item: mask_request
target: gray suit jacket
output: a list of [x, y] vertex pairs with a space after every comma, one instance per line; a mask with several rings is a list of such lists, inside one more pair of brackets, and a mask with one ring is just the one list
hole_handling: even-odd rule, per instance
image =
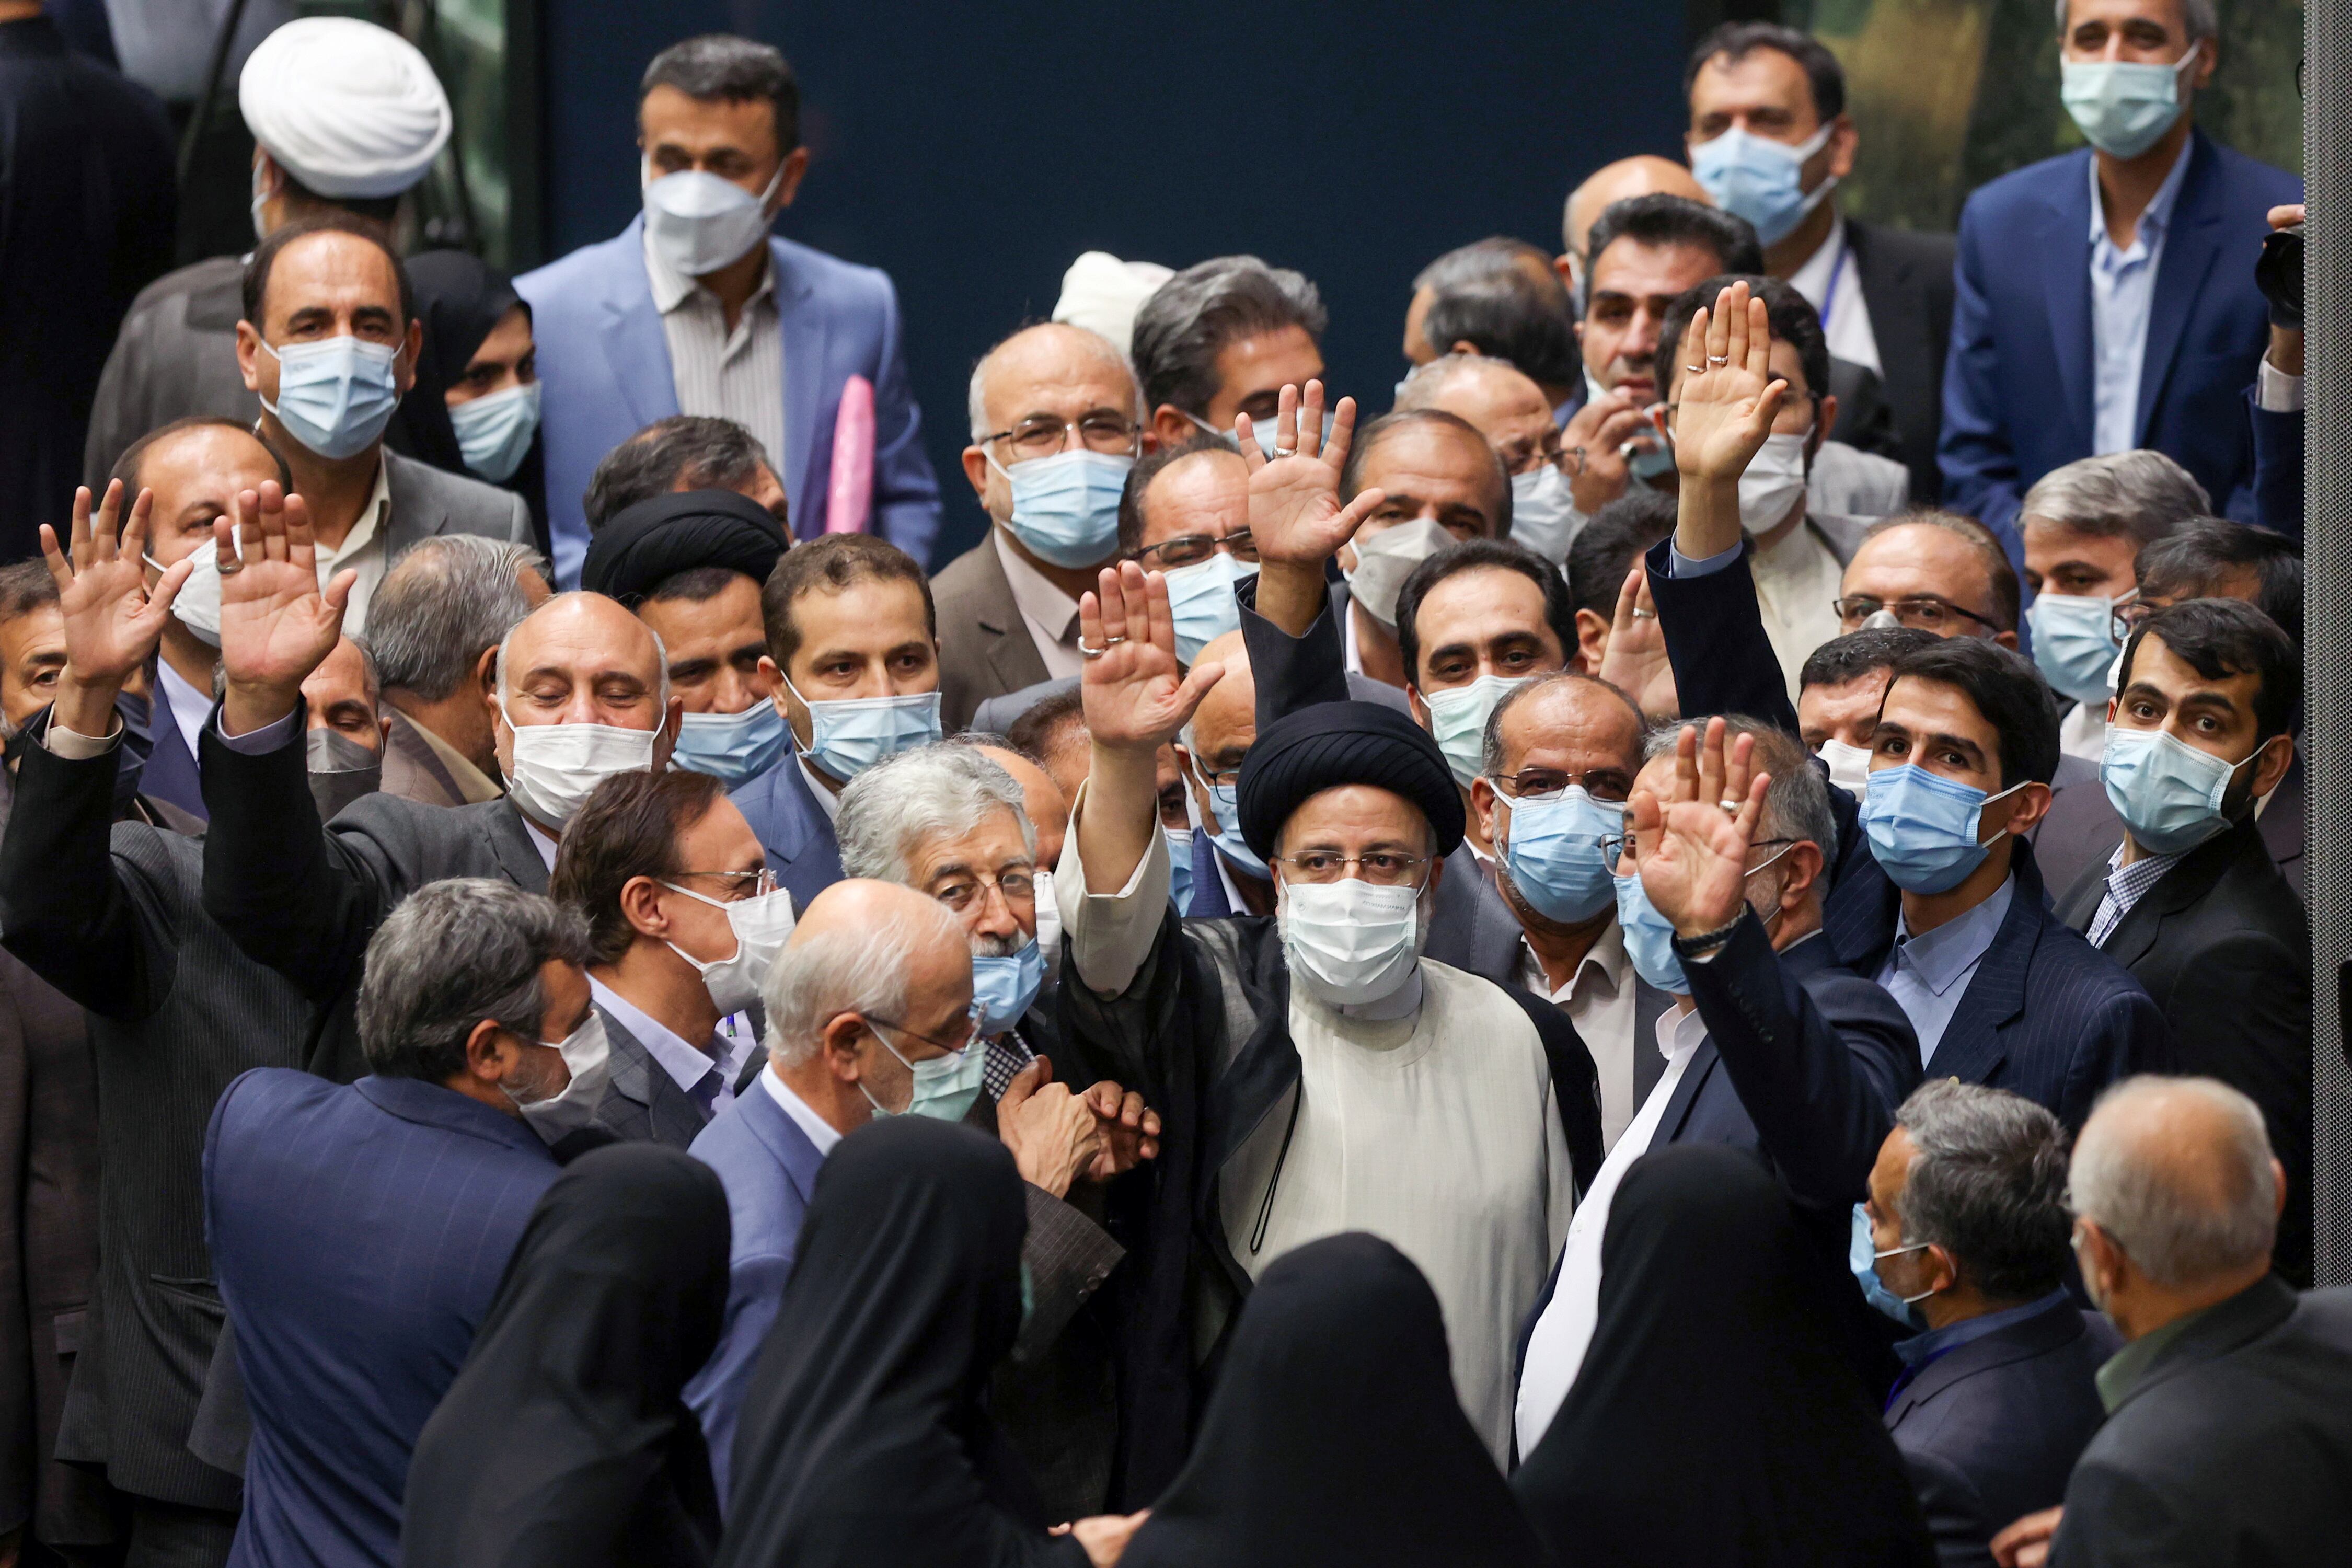
[[971, 727], [975, 710], [988, 699], [1012, 693], [1047, 679], [1048, 672], [1018, 607], [992, 538], [985, 537], [931, 579], [939, 634], [942, 724], [950, 734]]
[[[610, 1085], [595, 1113], [594, 1123], [620, 1140], [653, 1142], [685, 1151], [709, 1122], [699, 1106], [614, 1015], [599, 1005], [595, 1010], [603, 1017], [611, 1051]], [[732, 1088], [738, 1095], [745, 1091], [767, 1063], [765, 1048], [754, 1047]]]
[[187, 416], [213, 416], [251, 426], [261, 413], [257, 395], [245, 388], [235, 353], [235, 327], [241, 315], [242, 257], [218, 257], [172, 271], [148, 286], [134, 300], [106, 362], [93, 401], [84, 455], [85, 483], [101, 494], [113, 464], [133, 441], [163, 425]]
[[420, 733], [417, 724], [387, 702], [383, 710], [391, 721], [383, 758], [380, 793], [429, 805], [453, 807], [468, 804], [457, 782], [436, 752]]
[[465, 476], [452, 474], [386, 447], [382, 449], [391, 500], [391, 516], [385, 544], [386, 565], [394, 563], [404, 551], [425, 539], [446, 534], [472, 534], [500, 541], [530, 542], [533, 536], [529, 509], [520, 495]]
[[1911, 475], [1902, 463], [1832, 439], [1824, 441], [1816, 454], [1808, 482], [1809, 505], [1812, 511], [1873, 521], [1899, 512], [1910, 503]]

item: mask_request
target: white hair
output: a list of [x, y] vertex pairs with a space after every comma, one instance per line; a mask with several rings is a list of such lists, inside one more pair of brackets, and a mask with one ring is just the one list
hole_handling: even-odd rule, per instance
[[927, 839], [961, 837], [976, 831], [998, 812], [1009, 812], [1019, 826], [1024, 847], [1034, 856], [1035, 830], [1026, 817], [1022, 787], [1007, 770], [972, 745], [943, 741], [897, 754], [863, 771], [843, 792], [835, 828], [845, 876], [912, 885], [914, 851]]
[[[2268, 1256], [2275, 1241], [2278, 1194], [2271, 1148], [2259, 1108], [2243, 1093], [2214, 1079], [2138, 1075], [2120, 1080], [2102, 1095], [2076, 1142], [2069, 1168], [2069, 1195], [2074, 1212], [2104, 1230], [2141, 1271], [2160, 1287], [2177, 1289], [2240, 1270]], [[2118, 1128], [2122, 1109], [2164, 1096], [2202, 1100], [2225, 1123], [2225, 1140], [2217, 1146], [2182, 1152], [2176, 1139], [2146, 1124]]]
[[786, 1069], [804, 1064], [817, 1053], [825, 1026], [845, 1011], [889, 1023], [901, 1022], [909, 1002], [908, 971], [924, 945], [950, 944], [960, 952], [969, 948], [962, 928], [946, 906], [926, 900], [918, 906], [888, 908], [867, 925], [839, 924], [789, 941], [772, 963], [761, 990], [767, 1017], [765, 1046], [772, 1061]]
[[[2193, 45], [2203, 39], [2218, 37], [2218, 17], [2214, 0], [2180, 0], [2187, 42]], [[2070, 0], [2053, 0], [2056, 29], [2063, 39], [2067, 31]]]
[[[495, 688], [502, 709], [509, 693], [508, 679], [509, 654], [512, 639], [537, 612], [509, 628], [499, 643], [495, 665]], [[658, 675], [657, 708], [665, 714], [670, 693], [670, 685], [666, 646], [658, 632], [649, 623], [639, 621], [653, 640], [656, 648]], [[569, 598], [606, 596], [576, 590], [553, 596], [540, 607], [542, 611]], [[657, 717], [656, 730], [661, 722]]]
[[[996, 343], [974, 365], [968, 386], [968, 415], [971, 441], [977, 446], [992, 433], [985, 408], [986, 381], [996, 359], [1007, 345], [1037, 327], [1023, 328]], [[1104, 361], [1116, 364], [1126, 377], [1130, 391], [1132, 417], [1140, 424], [1146, 414], [1135, 369], [1128, 354], [1102, 334], [1071, 322], [1041, 323], [1081, 335]]]

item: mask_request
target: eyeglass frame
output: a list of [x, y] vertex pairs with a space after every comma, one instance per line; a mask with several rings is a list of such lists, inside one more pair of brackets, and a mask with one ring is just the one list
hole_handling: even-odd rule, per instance
[[[1607, 796], [1597, 794], [1588, 780], [1600, 772], [1622, 772], [1619, 770], [1588, 770], [1581, 773], [1563, 769], [1523, 769], [1516, 773], [1491, 773], [1483, 774], [1502, 798], [1515, 802], [1549, 800], [1563, 795], [1568, 787], [1581, 787], [1594, 801], [1621, 805], [1629, 802], [1633, 780], [1626, 779], [1623, 797]], [[1558, 789], [1528, 794], [1518, 782], [1529, 773], [1556, 773], [1568, 781]]]
[[[1016, 457], [1016, 463], [1057, 455], [1073, 449], [1068, 444], [1070, 431], [1081, 432], [1078, 450], [1097, 451], [1084, 441], [1083, 429], [1087, 419], [1117, 417], [1127, 428], [1123, 455], [1139, 456], [1144, 426], [1141, 423], [1122, 416], [1105, 414], [1091, 414], [1075, 421], [1062, 419], [1057, 416], [1039, 416], [1020, 425], [977, 437], [974, 444], [985, 447], [1017, 437], [1021, 429], [1050, 420], [1061, 426], [1063, 435], [1051, 450]], [[1102, 455], [1118, 455], [1107, 452]]]
[[[1932, 605], [1997, 632], [2004, 629], [1990, 619], [1935, 595], [1916, 595], [1895, 600], [1881, 600], [1870, 595], [1841, 595], [1832, 601], [1832, 608], [1838, 615], [1842, 627], [1849, 617], [1857, 622], [1865, 621], [1874, 615], [1892, 608], [1900, 621], [1903, 614], [1897, 606], [1907, 605]], [[1875, 608], [1850, 616], [1844, 607], [1847, 604], [1857, 600], [1874, 604]]]
[[[1121, 553], [1120, 559], [1146, 565], [1150, 569], [1166, 572], [1181, 570], [1204, 563], [1219, 552], [1233, 554], [1236, 560], [1244, 559], [1232, 547], [1237, 542], [1246, 542], [1252, 551], [1246, 561], [1252, 564], [1260, 563], [1252, 530], [1245, 526], [1223, 536], [1202, 533], [1187, 534]], [[1168, 565], [1161, 552], [1173, 546], [1197, 542], [1207, 542], [1211, 547], [1209, 554], [1196, 561], [1188, 561], [1178, 566]], [[1160, 556], [1156, 563], [1150, 558]]]
[[671, 873], [674, 878], [700, 877], [720, 879], [739, 884], [738, 879], [747, 877], [757, 878], [752, 892], [728, 899], [726, 902], [744, 901], [777, 891], [781, 886], [772, 868], [763, 865], [759, 868], [735, 871], [686, 870]]
[[2128, 642], [2136, 629], [2164, 607], [2146, 603], [2141, 599], [2139, 590], [2136, 588], [2129, 595], [2114, 602], [2109, 617], [2109, 628], [2112, 640], [2120, 647]]
[[[1600, 842], [1605, 863], [1613, 866], [1623, 858], [1633, 836], [1632, 828], [1627, 828], [1620, 832], [1602, 836]], [[1743, 878], [1766, 868], [1784, 856], [1789, 847], [1810, 840], [1790, 837], [1752, 839], [1747, 847], [1749, 850], [1774, 846], [1781, 846], [1781, 854], [1769, 857], [1756, 867], [1743, 868]]]
[[[878, 1027], [934, 1046], [947, 1056], [961, 1058], [966, 1051], [980, 1044], [978, 1027], [983, 1008], [976, 998], [966, 1014], [968, 1034], [962, 1046], [953, 1046], [916, 1031], [902, 1024], [881, 1018], [853, 1009], [846, 1009], [835, 1016], [854, 1016], [867, 1025], [870, 1030]], [[893, 1057], [911, 1071], [915, 1067], [877, 1034], [876, 1037]]]
[[[1003, 875], [974, 871], [959, 874], [975, 883], [980, 890], [979, 898], [984, 901], [985, 892], [992, 888], [1009, 906], [1015, 894], [1004, 885]], [[932, 899], [960, 915], [974, 906], [970, 900], [961, 907], [940, 893], [929, 893]], [[1024, 878], [1030, 882], [1026, 896], [1034, 903], [1036, 868], [1033, 865], [1027, 872], [1015, 871], [1008, 874]]]

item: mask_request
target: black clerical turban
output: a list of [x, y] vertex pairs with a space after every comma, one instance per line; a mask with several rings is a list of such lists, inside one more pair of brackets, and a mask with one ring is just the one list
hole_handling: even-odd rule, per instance
[[1320, 791], [1349, 785], [1368, 785], [1390, 791], [1418, 805], [1430, 823], [1439, 856], [1449, 855], [1464, 838], [1465, 816], [1460, 794], [1443, 754], [1433, 739], [1403, 714], [1376, 703], [1349, 701], [1318, 704], [1292, 713], [1263, 731], [1247, 752], [1238, 781], [1239, 826], [1249, 847], [1262, 858], [1272, 859], [1281, 828], [1297, 808]]
[[659, 495], [621, 510], [597, 530], [583, 564], [582, 587], [634, 605], [671, 576], [698, 568], [718, 567], [740, 572], [762, 584], [787, 546], [786, 535], [768, 510], [732, 490], [703, 489]]

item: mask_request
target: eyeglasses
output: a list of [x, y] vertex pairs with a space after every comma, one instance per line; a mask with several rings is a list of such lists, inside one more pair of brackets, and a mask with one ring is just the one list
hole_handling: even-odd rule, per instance
[[1288, 868], [1290, 875], [1302, 883], [1327, 884], [1342, 880], [1350, 867], [1355, 868], [1362, 880], [1380, 887], [1422, 886], [1424, 870], [1432, 862], [1426, 858], [1391, 852], [1376, 852], [1352, 857], [1324, 851], [1309, 851], [1299, 855], [1276, 857], [1276, 861]]
[[[1622, 858], [1629, 849], [1636, 847], [1635, 837], [1630, 831], [1603, 837], [1601, 841], [1601, 847], [1605, 861], [1612, 866]], [[1753, 840], [1749, 846], [1750, 850], [1777, 846], [1785, 847], [1800, 841], [1790, 838], [1782, 837]], [[1765, 868], [1780, 857], [1774, 856], [1745, 870], [1743, 875], [1751, 875]]]
[[1252, 532], [1245, 527], [1221, 537], [1208, 534], [1189, 534], [1137, 550], [1125, 557], [1157, 570], [1171, 571], [1206, 563], [1223, 548], [1237, 561], [1255, 563], [1260, 560]]
[[1016, 900], [1034, 901], [1035, 888], [1034, 872], [1030, 870], [1010, 870], [996, 876], [975, 872], [961, 873], [933, 892], [933, 897], [957, 913], [965, 912], [984, 900], [987, 889], [995, 888], [1008, 904]]
[[1581, 787], [1595, 799], [1622, 803], [1630, 793], [1631, 782], [1622, 770], [1595, 770], [1579, 773], [1559, 769], [1525, 769], [1516, 773], [1491, 773], [1486, 775], [1501, 794], [1513, 800], [1539, 800], [1558, 796], [1572, 786]]
[[[1037, 416], [1012, 427], [980, 437], [982, 444], [1008, 441], [1016, 460], [1050, 456], [1067, 449], [1073, 426], [1056, 416]], [[1094, 413], [1077, 421], [1075, 426], [1084, 449], [1108, 454], [1133, 454], [1140, 427], [1123, 416], [1108, 413]]]
[[762, 867], [741, 871], [683, 871], [674, 874], [680, 878], [704, 878], [719, 881], [727, 885], [729, 900], [740, 900], [775, 892], [779, 885], [772, 870]]
[[2162, 606], [2139, 601], [2135, 591], [2134, 596], [2115, 605], [2110, 618], [2111, 637], [2119, 646], [2127, 642], [2137, 626], [2155, 614]]
[[1869, 595], [1848, 595], [1832, 601], [1843, 629], [1852, 630], [1882, 611], [1892, 612], [1901, 626], [1948, 636], [1956, 626], [1956, 618], [1964, 618], [1992, 630], [2000, 630], [1992, 620], [1937, 596], [1926, 595], [1886, 601]]
[[[975, 1001], [964, 1017], [962, 1028], [955, 1041], [943, 1041], [917, 1032], [901, 1024], [873, 1017], [866, 1017], [867, 1024], [932, 1046], [951, 1056], [959, 1056], [971, 1046], [975, 1036], [982, 1009], [979, 1002]], [[897, 1057], [898, 1053], [886, 1040], [882, 1043]], [[900, 1056], [902, 1065], [910, 1065]]]
[[1192, 772], [1202, 786], [1211, 790], [1237, 784], [1241, 765], [1223, 770], [1214, 770], [1202, 765], [1196, 755], [1192, 761]]

